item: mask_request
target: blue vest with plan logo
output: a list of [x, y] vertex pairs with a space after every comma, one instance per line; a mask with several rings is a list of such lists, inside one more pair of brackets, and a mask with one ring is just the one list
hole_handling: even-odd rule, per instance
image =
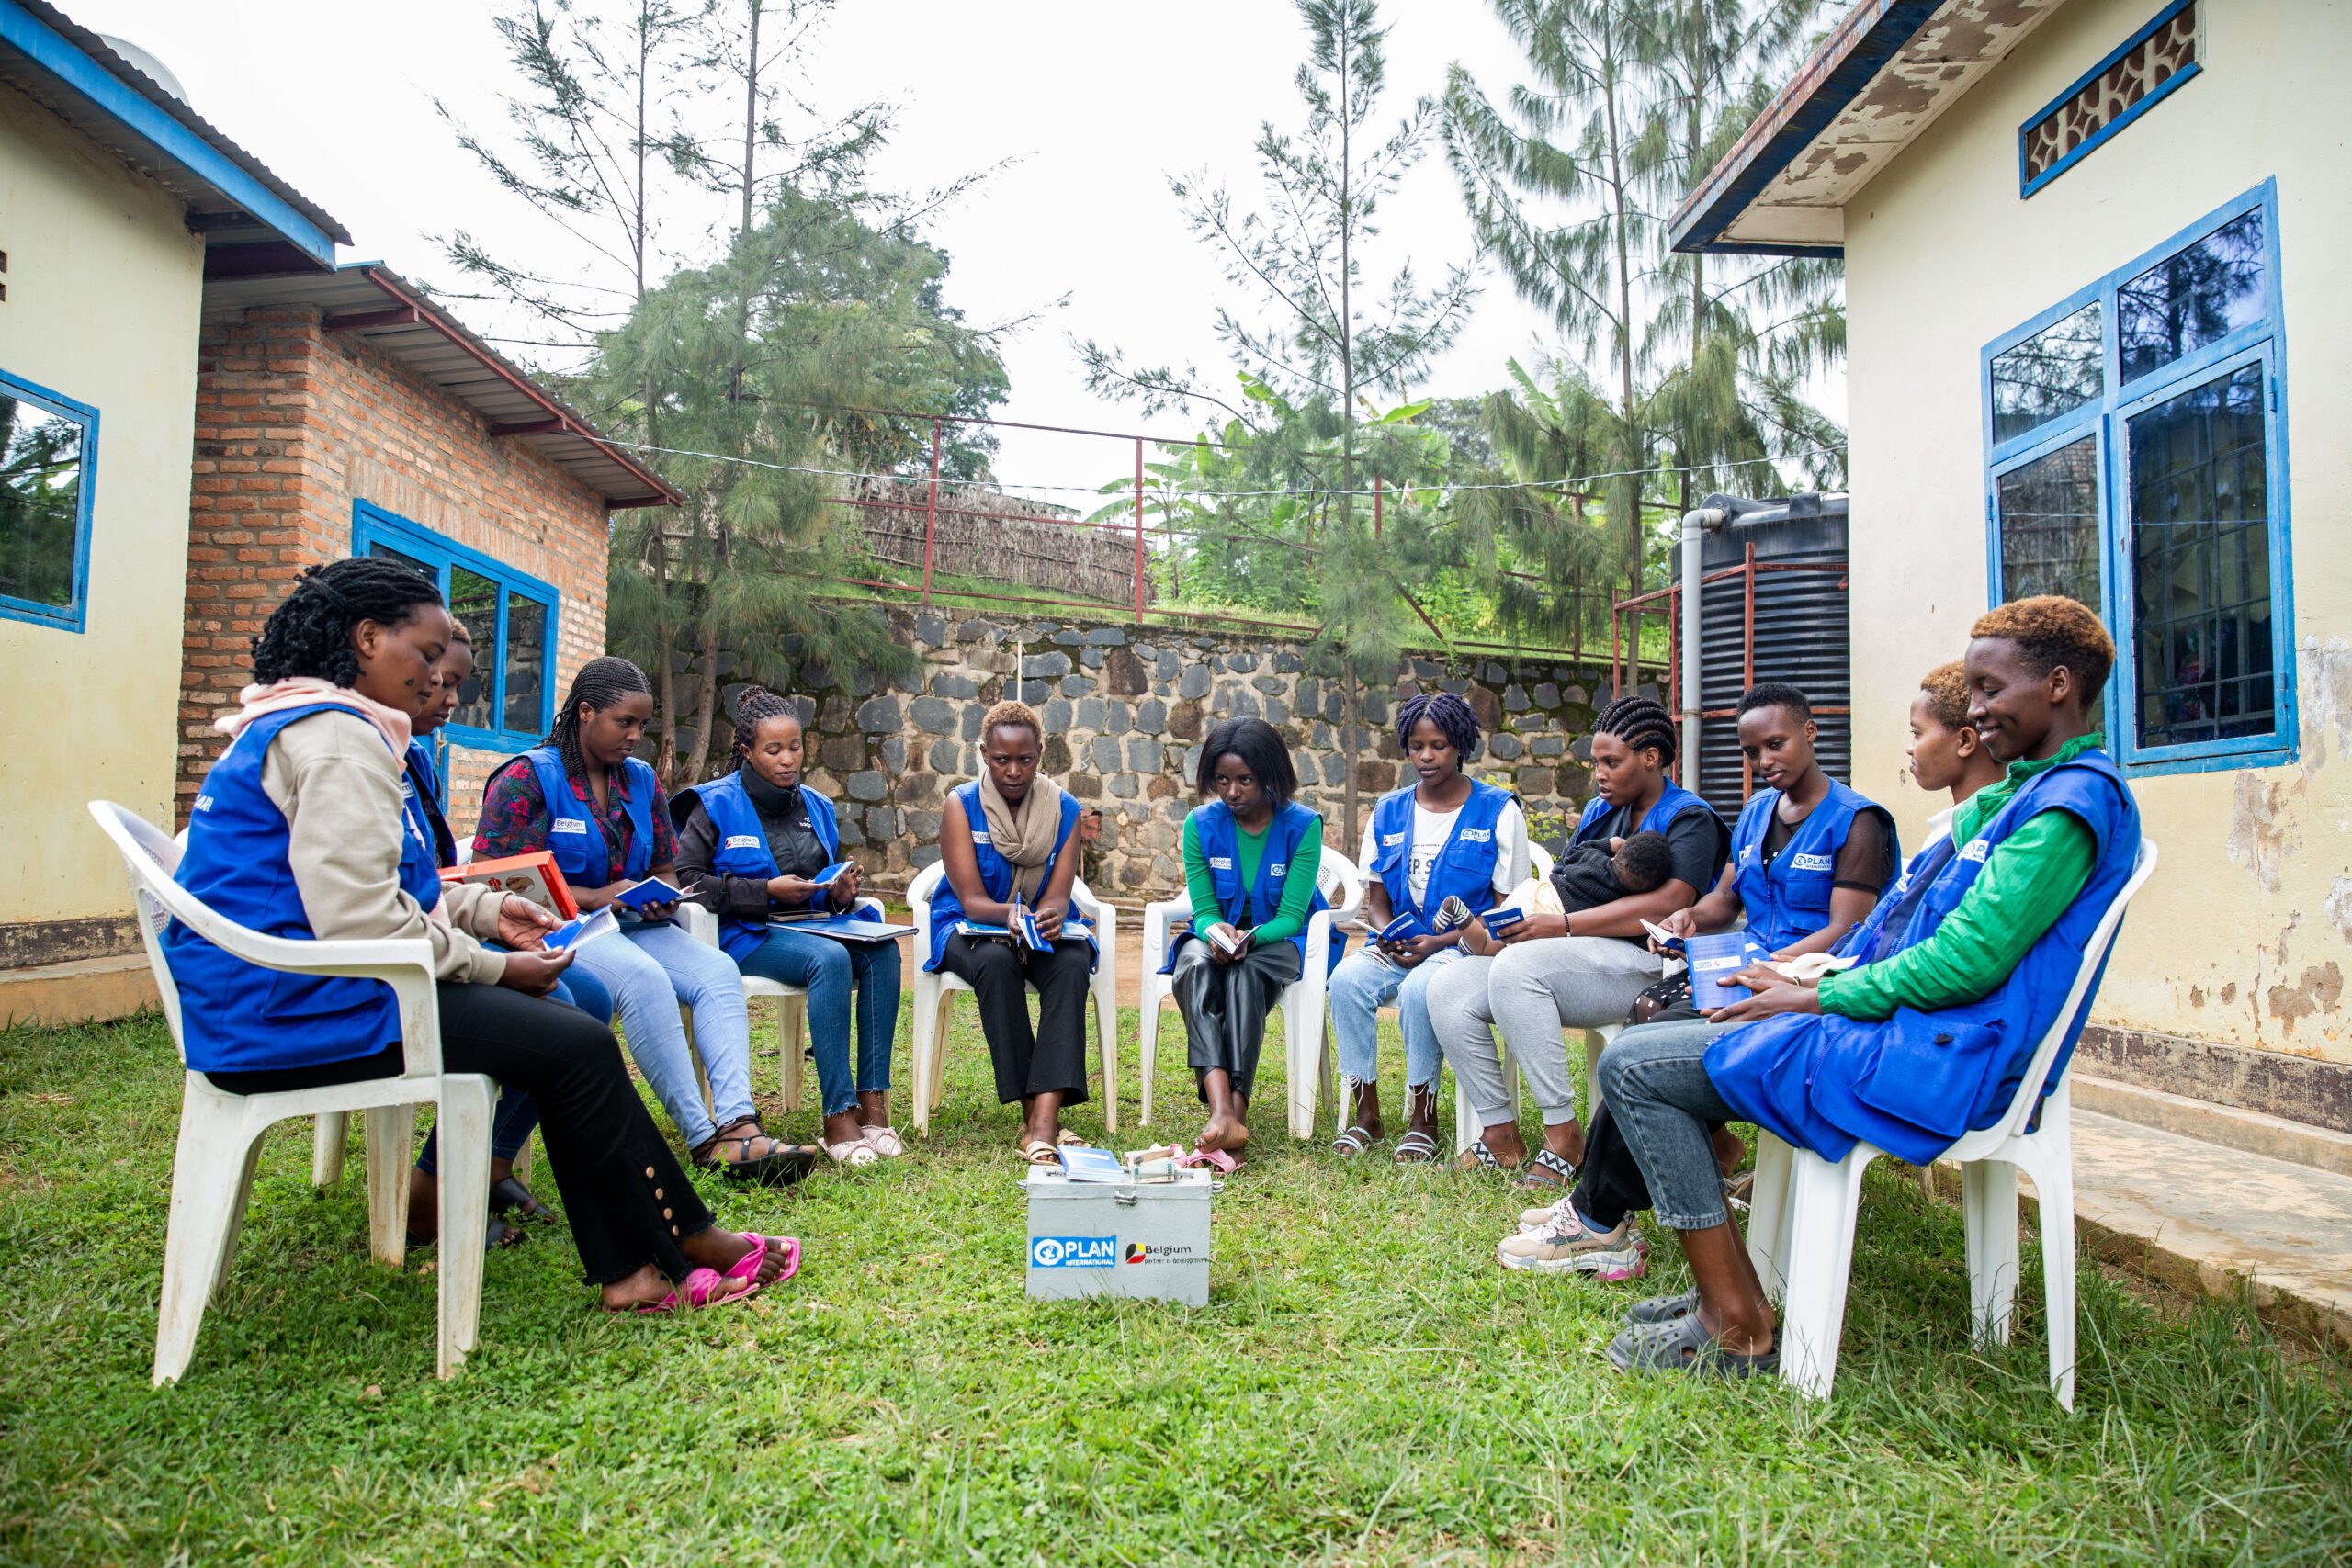
[[1777, 952], [1829, 924], [1836, 861], [1855, 818], [1864, 811], [1881, 811], [1883, 830], [1889, 834], [1888, 865], [1900, 865], [1894, 828], [1875, 803], [1846, 785], [1830, 779], [1828, 795], [1800, 822], [1769, 866], [1764, 860], [1764, 843], [1783, 793], [1777, 789], [1760, 789], [1743, 808], [1731, 834], [1734, 884], [1751, 938], [1767, 952]]
[[406, 754], [403, 782], [403, 803], [406, 809], [434, 846], [438, 865], [445, 868], [456, 865], [456, 843], [447, 822], [445, 809], [440, 795], [436, 764], [432, 748], [421, 739], [412, 739]]
[[[738, 772], [694, 787], [710, 819], [717, 838], [712, 868], [722, 874], [766, 880], [780, 874], [756, 809]], [[830, 864], [839, 852], [840, 837], [835, 808], [830, 799], [802, 784], [797, 787], [810, 824]], [[764, 922], [727, 921], [721, 925], [721, 945], [730, 957], [740, 960], [763, 942], [767, 929]], [[877, 919], [872, 909], [860, 908], [848, 918]], [[814, 908], [829, 895], [821, 890], [808, 907]]]
[[1416, 786], [1393, 792], [1377, 802], [1373, 814], [1374, 853], [1368, 870], [1384, 884], [1392, 914], [1417, 913], [1426, 924], [1448, 897], [1459, 897], [1475, 916], [1492, 907], [1498, 899], [1493, 886], [1499, 847], [1496, 831], [1504, 808], [1514, 799], [1510, 792], [1476, 779], [1431, 868], [1419, 905], [1410, 899], [1408, 878], [1414, 821]]
[[539, 747], [522, 754], [537, 775], [548, 817], [548, 848], [570, 886], [595, 889], [619, 879], [634, 883], [645, 877], [650, 868], [653, 840], [651, 805], [660, 789], [651, 766], [634, 757], [628, 759], [623, 771], [628, 783], [623, 803], [631, 831], [619, 877], [613, 874], [604, 827], [589, 814], [592, 807], [574, 794], [561, 756], [554, 747]]
[[[980, 782], [976, 779], [956, 788], [951, 797], [960, 803], [969, 832], [985, 896], [999, 902], [1007, 898], [1014, 883], [1014, 867], [995, 851], [980, 800]], [[931, 950], [923, 964], [925, 971], [937, 971], [956, 923], [964, 919], [964, 908], [949, 877], [942, 874], [930, 898]], [[1061, 855], [1067, 851], [1081, 807], [1075, 797], [1063, 791], [1056, 844], [1046, 863], [1040, 887], [1050, 886]], [[1090, 950], [1099, 956], [1099, 949], [1091, 933], [1087, 938]]]
[[[187, 1065], [198, 1071], [252, 1071], [322, 1065], [372, 1055], [401, 1038], [395, 993], [382, 981], [358, 977], [301, 975], [254, 966], [174, 921], [161, 940], [179, 995]], [[191, 812], [187, 842], [175, 880], [221, 916], [263, 935], [316, 941], [289, 861], [290, 825], [261, 784], [269, 745], [288, 725], [321, 712], [364, 714], [337, 703], [324, 701], [262, 717], [243, 728], [210, 770]], [[427, 912], [438, 905], [442, 891], [434, 851], [411, 812], [401, 813], [400, 888]]]
[[[1785, 1014], [1729, 1031], [1709, 1045], [1704, 1065], [1719, 1093], [1740, 1115], [1795, 1145], [1838, 1161], [1861, 1139], [1913, 1164], [1926, 1164], [1969, 1131], [1992, 1125], [2011, 1105], [2035, 1046], [2057, 1021], [2083, 956], [2109, 905], [2132, 874], [2142, 839], [2136, 804], [2111, 760], [2095, 749], [2035, 776], [1964, 846], [1941, 838], [1926, 849], [1839, 949], [1872, 964], [1928, 940], [1960, 904], [1992, 854], [2019, 827], [2044, 810], [2067, 810], [2090, 828], [2097, 844], [2093, 870], [2085, 886], [1997, 989], [1979, 1000], [1929, 1012], [1902, 1008], [1889, 1020], [1871, 1021], [1829, 1015]], [[2079, 1036], [2098, 976], [2072, 1018], [2043, 1089], [2056, 1083]]]
[[[1317, 814], [1294, 801], [1285, 804], [1271, 819], [1253, 886], [1245, 887], [1240, 879], [1238, 856], [1238, 829], [1230, 808], [1220, 799], [1195, 808], [1191, 817], [1218, 902], [1217, 918], [1243, 931], [1261, 925], [1278, 914], [1290, 874], [1317, 875], [1319, 868], [1294, 863], [1306, 832], [1321, 819]], [[1327, 943], [1326, 972], [1338, 964], [1346, 948], [1345, 933], [1333, 930]], [[1301, 954], [1302, 975], [1306, 958], [1306, 936], [1304, 929], [1287, 940]], [[1309, 917], [1330, 907], [1318, 886], [1309, 905]], [[1176, 949], [1172, 941], [1159, 973], [1171, 973]], [[1213, 921], [1202, 912], [1194, 911], [1192, 929], [1199, 931]]]

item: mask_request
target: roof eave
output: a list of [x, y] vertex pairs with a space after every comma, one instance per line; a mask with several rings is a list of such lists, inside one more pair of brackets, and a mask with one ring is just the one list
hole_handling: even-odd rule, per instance
[[1842, 255], [1842, 246], [1795, 241], [1747, 240], [1724, 243], [1723, 234], [1766, 186], [1776, 178], [1860, 96], [1878, 73], [1941, 8], [1944, 0], [1862, 0], [1815, 51], [1678, 210], [1669, 225], [1669, 244], [1678, 253]]
[[149, 156], [175, 169], [258, 221], [277, 248], [290, 248], [289, 261], [322, 270], [334, 266], [336, 244], [351, 243], [344, 226], [263, 168], [255, 159], [117, 55], [94, 34], [41, 0], [0, 0], [0, 46], [28, 60], [68, 98], [113, 122]]

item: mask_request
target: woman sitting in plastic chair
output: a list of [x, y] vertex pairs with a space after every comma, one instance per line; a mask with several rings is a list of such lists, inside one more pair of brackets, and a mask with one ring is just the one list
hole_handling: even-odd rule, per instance
[[[944, 875], [932, 895], [928, 970], [947, 969], [975, 990], [1001, 1103], [1023, 1105], [1022, 1156], [1031, 1164], [1057, 1164], [1058, 1145], [1083, 1142], [1059, 1126], [1060, 1110], [1086, 1100], [1085, 1026], [1089, 983], [1097, 956], [1093, 937], [1069, 911], [1080, 858], [1071, 844], [1082, 809], [1077, 800], [1038, 772], [1043, 749], [1042, 722], [1033, 708], [1005, 700], [987, 710], [982, 726], [983, 774], [952, 791], [943, 813], [940, 844]], [[1024, 910], [1046, 945], [1040, 952], [1008, 933]], [[1033, 984], [1039, 993], [1039, 1016], [1033, 1030], [1026, 996]]]
[[[814, 880], [834, 863], [842, 843], [833, 803], [803, 783], [804, 733], [800, 716], [787, 698], [754, 690], [740, 697], [734, 732], [734, 771], [677, 797], [680, 874], [697, 886], [696, 899], [718, 916], [721, 946], [742, 973], [806, 990], [808, 1029], [822, 1102], [821, 1149], [837, 1165], [857, 1168], [905, 1154], [905, 1145], [889, 1123], [890, 1062], [899, 1006], [899, 953], [896, 942], [850, 942], [768, 922], [772, 914], [828, 912], [849, 918], [858, 908], [860, 872], [853, 862], [823, 885]], [[854, 991], [857, 1056], [854, 1077], [849, 1062]]]
[[[312, 941], [422, 939], [430, 943], [437, 975], [442, 1059], [447, 1072], [486, 1075], [537, 1101], [546, 1147], [584, 1269], [610, 1311], [666, 1310], [736, 1299], [797, 1269], [798, 1242], [720, 1231], [645, 1111], [609, 1031], [577, 1010], [544, 999], [574, 955], [542, 949], [554, 918], [529, 901], [476, 886], [442, 886], [433, 844], [403, 808], [401, 782], [412, 720], [429, 698], [452, 624], [433, 581], [395, 561], [363, 558], [310, 570], [266, 623], [254, 649], [255, 682], [220, 727], [233, 737], [196, 800], [175, 881], [224, 917], [269, 936]], [[175, 923], [163, 942], [182, 999], [187, 1064], [230, 1094], [272, 1093], [399, 1076], [406, 1069], [401, 1020], [390, 987], [366, 977], [295, 976], [254, 967]]]
[[1672, 1023], [1626, 1031], [1600, 1062], [1605, 1114], [1640, 1178], [1629, 1186], [1623, 1160], [1596, 1156], [1556, 1224], [1595, 1232], [1599, 1246], [1624, 1247], [1632, 1208], [1653, 1201], [1662, 1222], [1679, 1233], [1697, 1289], [1636, 1304], [1609, 1353], [1618, 1369], [1743, 1376], [1779, 1371], [1774, 1314], [1725, 1207], [1707, 1123], [1749, 1120], [1792, 1145], [1838, 1161], [1863, 1140], [1915, 1165], [1930, 1162], [1971, 1129], [1993, 1124], [2016, 1099], [2025, 1064], [2066, 1003], [2074, 976], [2112, 900], [2131, 878], [2141, 844], [2136, 803], [2086, 716], [2114, 661], [2114, 644], [2095, 613], [2071, 599], [2047, 595], [2007, 604], [1977, 619], [1963, 664], [1971, 725], [2007, 773], [1956, 808], [1949, 835], [1929, 843], [1839, 951], [1854, 964], [1808, 985], [1757, 964], [1734, 978], [1754, 994], [1709, 1014], [1723, 1033]]
[[1270, 1010], [1309, 961], [1335, 966], [1345, 951], [1346, 934], [1334, 931], [1322, 953], [1306, 953], [1305, 929], [1313, 913], [1329, 907], [1317, 887], [1324, 827], [1319, 815], [1292, 800], [1298, 782], [1282, 737], [1261, 718], [1224, 720], [1211, 731], [1202, 751], [1195, 789], [1216, 798], [1189, 814], [1183, 828], [1183, 864], [1193, 919], [1170, 945], [1167, 969], [1188, 1034], [1188, 1058], [1209, 1117], [1197, 1145], [1178, 1162], [1231, 1171], [1250, 1134], [1246, 1118]]

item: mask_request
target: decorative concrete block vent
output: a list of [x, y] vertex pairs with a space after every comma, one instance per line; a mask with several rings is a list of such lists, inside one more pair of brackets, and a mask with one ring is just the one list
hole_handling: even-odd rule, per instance
[[[811, 718], [807, 781], [837, 802], [845, 851], [894, 884], [937, 860], [940, 816], [947, 792], [978, 773], [981, 718], [991, 703], [1014, 694], [1038, 710], [1046, 727], [1044, 771], [1104, 816], [1102, 837], [1089, 852], [1082, 874], [1099, 893], [1122, 897], [1165, 897], [1182, 886], [1181, 833], [1204, 737], [1221, 718], [1246, 715], [1271, 722], [1291, 744], [1304, 803], [1324, 812], [1337, 844], [1348, 768], [1355, 768], [1361, 809], [1411, 779], [1390, 730], [1396, 692], [1438, 687], [1465, 696], [1489, 739], [1473, 773], [1518, 792], [1546, 840], [1555, 842], [1589, 794], [1589, 727], [1607, 696], [1605, 668], [1574, 668], [1565, 661], [1408, 657], [1394, 687], [1365, 691], [1364, 744], [1343, 747], [1341, 682], [1315, 675], [1304, 644], [1278, 639], [1190, 634], [1164, 627], [890, 609], [892, 629], [923, 661], [909, 679], [881, 687], [866, 673], [805, 668], [786, 689]], [[745, 686], [728, 680], [720, 702], [729, 715]], [[721, 660], [722, 682], [734, 671], [731, 656]], [[695, 675], [682, 674], [682, 703]]]

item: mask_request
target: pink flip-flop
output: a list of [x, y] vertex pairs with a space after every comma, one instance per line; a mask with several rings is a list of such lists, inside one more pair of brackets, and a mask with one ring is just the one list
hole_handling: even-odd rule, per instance
[[1181, 1168], [1212, 1168], [1222, 1174], [1231, 1174], [1238, 1168], [1242, 1163], [1227, 1151], [1197, 1148], [1178, 1156], [1174, 1163]]
[[691, 1271], [680, 1284], [658, 1302], [640, 1303], [631, 1310], [638, 1314], [667, 1314], [679, 1310], [683, 1293], [684, 1308], [696, 1309], [752, 1293], [747, 1290], [729, 1295], [718, 1294], [728, 1277], [709, 1268], [697, 1268]]
[[724, 1278], [752, 1280], [750, 1288], [740, 1294], [748, 1295], [763, 1287], [758, 1280], [758, 1270], [771, 1247], [781, 1248], [785, 1260], [782, 1269], [769, 1284], [780, 1283], [794, 1277], [802, 1262], [802, 1247], [797, 1238], [789, 1236], [771, 1237], [747, 1232], [752, 1246], [724, 1274]]

